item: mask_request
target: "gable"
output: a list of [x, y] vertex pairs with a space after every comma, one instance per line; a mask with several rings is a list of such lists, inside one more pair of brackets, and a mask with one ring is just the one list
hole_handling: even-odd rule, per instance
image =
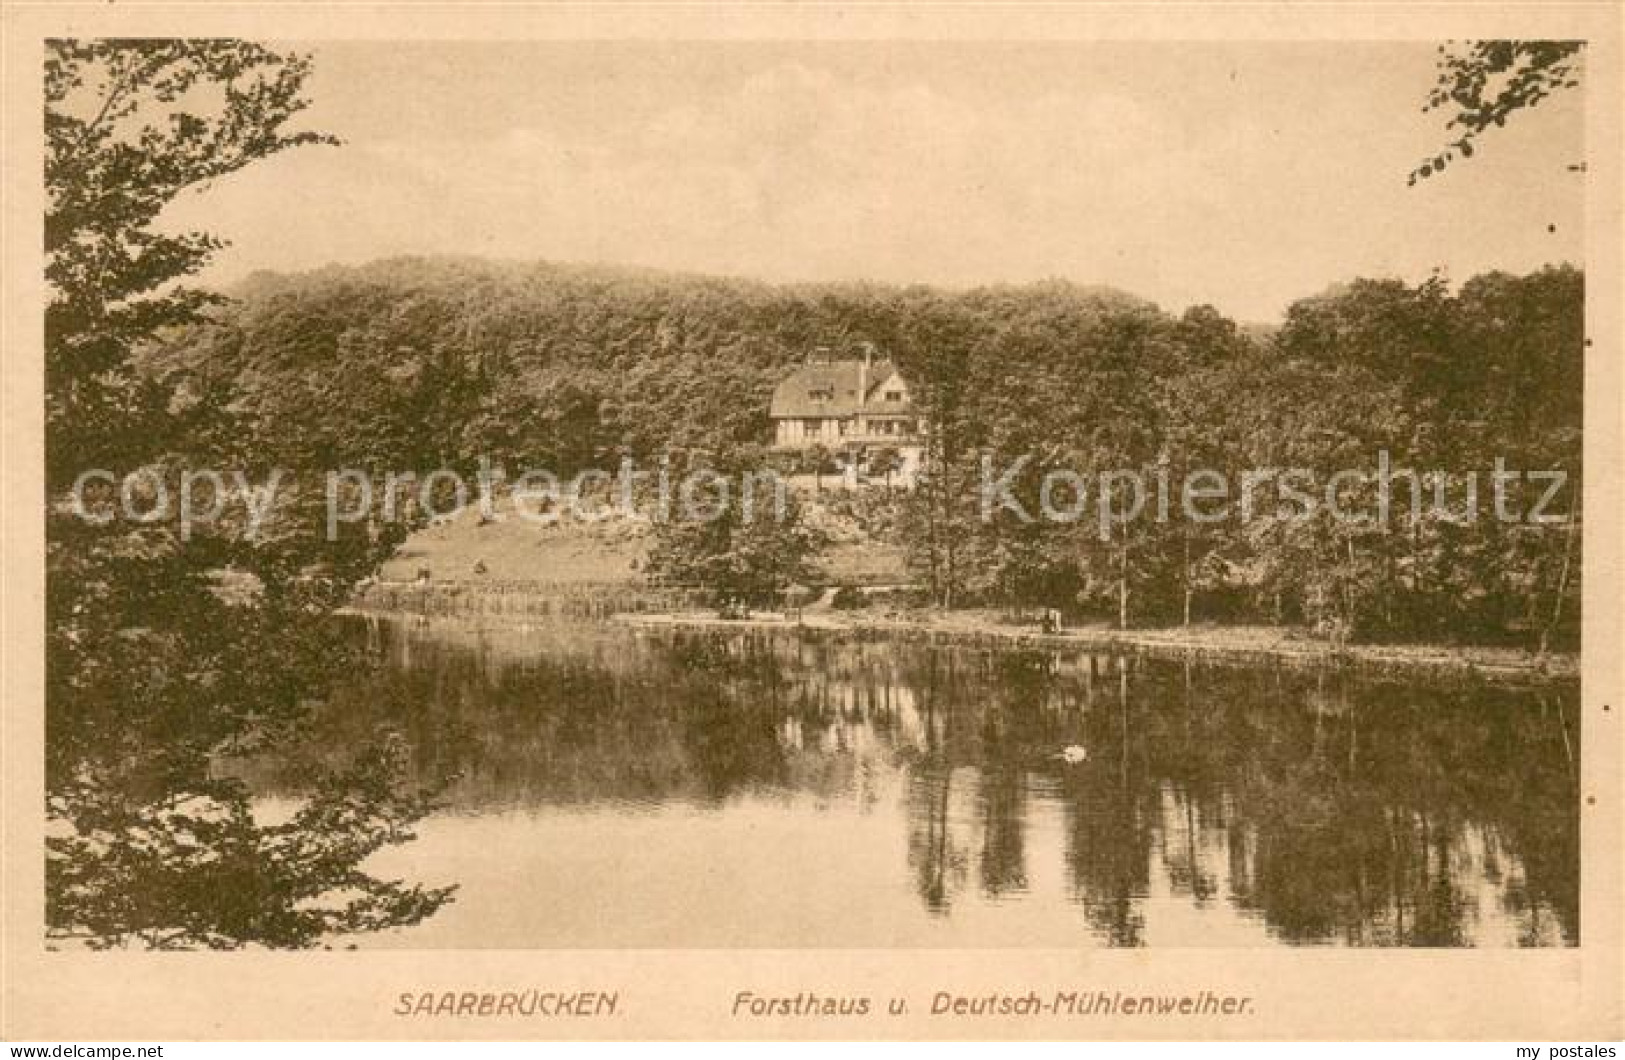
[[901, 374], [887, 364], [884, 374], [873, 383], [867, 396], [868, 403], [893, 404], [905, 406], [911, 403], [911, 392]]

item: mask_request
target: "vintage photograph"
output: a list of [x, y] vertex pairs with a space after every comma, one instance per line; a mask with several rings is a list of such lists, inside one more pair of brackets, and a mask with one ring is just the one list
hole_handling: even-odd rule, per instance
[[1581, 946], [1581, 665], [1588, 47], [1577, 39], [1244, 41], [348, 40], [80, 36], [48, 39], [43, 52], [45, 563], [43, 946], [49, 951], [280, 950], [1571, 948]]

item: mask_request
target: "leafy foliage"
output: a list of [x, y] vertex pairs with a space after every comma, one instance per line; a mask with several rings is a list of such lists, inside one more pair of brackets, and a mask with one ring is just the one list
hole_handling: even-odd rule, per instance
[[790, 491], [775, 488], [772, 476], [763, 477], [762, 462], [748, 454], [724, 461], [715, 481], [729, 492], [695, 500], [694, 512], [676, 511], [675, 517], [659, 521], [646, 570], [651, 577], [668, 582], [700, 586], [711, 592], [722, 607], [737, 603], [773, 604], [784, 590], [797, 583], [806, 584], [818, 576], [812, 560], [827, 542], [824, 534], [806, 524], [800, 503]]
[[1409, 184], [1441, 172], [1455, 157], [1472, 158], [1477, 138], [1490, 127], [1502, 127], [1515, 112], [1534, 107], [1557, 91], [1578, 87], [1583, 41], [1533, 41], [1497, 40], [1469, 42], [1449, 48], [1441, 45], [1438, 80], [1422, 111], [1453, 109], [1447, 127], [1458, 134], [1440, 153], [1419, 163], [1409, 176]]
[[396, 767], [384, 750], [364, 754], [350, 769], [326, 777], [287, 821], [266, 824], [257, 819], [246, 791], [233, 781], [216, 781], [167, 791], [162, 800], [136, 800], [83, 778], [52, 793], [49, 804], [56, 821], [72, 828], [48, 839], [48, 917], [56, 938], [82, 937], [93, 949], [139, 943], [151, 948], [236, 948], [246, 941], [277, 948], [307, 948], [345, 935], [416, 923], [443, 905], [449, 891], [375, 879], [356, 866], [383, 846], [411, 840], [410, 824], [427, 812], [425, 797], [399, 790]]
[[[1279, 332], [1260, 344], [1205, 307], [1175, 320], [1144, 306], [1076, 301], [1032, 291], [1022, 300], [976, 291], [964, 298], [965, 330], [955, 339], [938, 332], [916, 366], [937, 432], [923, 486], [911, 498], [907, 533], [921, 574], [941, 603], [971, 599], [1072, 608], [1109, 616], [1120, 624], [1209, 616], [1340, 625], [1370, 639], [1522, 639], [1533, 648], [1577, 638], [1577, 510], [1583, 365], [1583, 277], [1561, 266], [1522, 277], [1488, 273], [1452, 294], [1442, 282], [1359, 281], [1294, 304]], [[1321, 485], [1345, 470], [1360, 474], [1338, 493], [1345, 511], [1381, 512], [1375, 477], [1382, 451], [1394, 468], [1388, 521], [1380, 526], [1339, 519], [1321, 502], [1308, 520], [1276, 490], [1260, 490], [1248, 518], [1239, 518], [1243, 476], [1251, 470], [1300, 469]], [[1510, 468], [1564, 472], [1568, 484], [1548, 513], [1557, 523], [1500, 522], [1491, 510], [1490, 477], [1498, 457]], [[1142, 518], [1103, 527], [1096, 518], [1104, 474], [1135, 473], [1148, 492], [1160, 478], [1170, 483], [1168, 519], [1146, 495]], [[1188, 473], [1205, 469], [1225, 477], [1229, 516], [1211, 522], [1184, 516], [1179, 493]], [[984, 520], [973, 499], [985, 456], [997, 472], [1025, 456], [1012, 490], [1030, 519], [1000, 507]], [[1078, 500], [1083, 517], [1069, 522], [1039, 517], [1043, 474], [1070, 471], [1092, 492]], [[1476, 519], [1455, 518], [1475, 477], [1481, 501]], [[1526, 513], [1537, 498], [1529, 485], [1509, 491], [1512, 510]], [[1133, 502], [1120, 485], [1111, 500], [1120, 512]], [[1063, 491], [1050, 499], [1064, 513], [1074, 499]]]

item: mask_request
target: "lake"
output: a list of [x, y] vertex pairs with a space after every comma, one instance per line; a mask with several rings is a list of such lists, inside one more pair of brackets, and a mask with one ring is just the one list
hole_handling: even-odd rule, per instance
[[[397, 734], [417, 780], [440, 787], [440, 808], [419, 824], [415, 840], [377, 853], [367, 868], [431, 885], [458, 884], [455, 901], [419, 926], [347, 940], [364, 947], [645, 947], [1556, 946], [1577, 944], [1579, 859], [1577, 683], [1496, 684], [1462, 677], [1229, 664], [1083, 650], [986, 649], [797, 631], [656, 629], [586, 621], [483, 628], [370, 620], [355, 625], [385, 664], [336, 696], [307, 723], [308, 753], [329, 756], [383, 732]], [[255, 771], [267, 801], [291, 796], [270, 768]]]

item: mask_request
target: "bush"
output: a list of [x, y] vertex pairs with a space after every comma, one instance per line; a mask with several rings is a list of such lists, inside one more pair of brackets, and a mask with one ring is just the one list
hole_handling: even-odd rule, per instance
[[831, 606], [836, 609], [845, 610], [860, 609], [868, 606], [869, 602], [867, 595], [854, 586], [843, 586], [836, 591], [831, 601]]

